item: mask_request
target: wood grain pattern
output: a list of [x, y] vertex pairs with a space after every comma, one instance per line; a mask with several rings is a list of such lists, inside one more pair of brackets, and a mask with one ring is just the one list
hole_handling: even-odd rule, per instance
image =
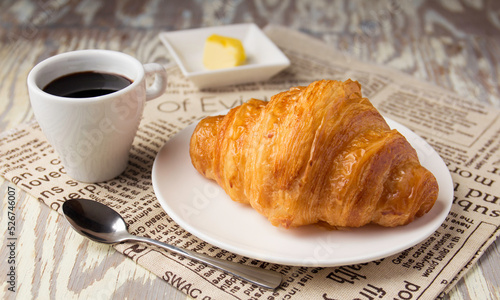
[[[171, 59], [167, 51], [157, 38], [157, 32], [234, 23], [253, 22], [262, 27], [268, 24], [280, 24], [296, 29], [321, 39], [336, 49], [362, 60], [389, 66], [454, 91], [466, 98], [500, 107], [500, 2], [495, 0], [389, 1], [298, 1], [287, 0], [225, 1], [221, 0], [203, 1], [135, 1], [61, 0], [37, 1], [33, 0], [17, 1], [0, 1], [0, 131], [5, 131], [33, 117], [24, 80], [32, 66], [43, 59], [58, 53], [77, 49], [96, 48], [119, 50], [137, 57], [142, 62], [168, 63]], [[16, 206], [18, 246], [18, 268], [23, 271], [18, 280], [19, 293], [6, 293], [6, 284], [3, 280], [0, 295], [7, 299], [112, 299], [159, 299], [185, 299], [186, 296], [109, 247], [85, 240], [71, 230], [63, 218], [23, 192], [19, 192]], [[483, 255], [481, 259], [445, 298], [450, 299], [500, 299], [500, 274], [496, 269], [500, 262], [500, 246], [496, 241]], [[6, 224], [6, 190], [10, 183], [2, 181], [0, 191], [3, 201], [0, 210], [1, 224]], [[2, 238], [0, 269], [6, 270], [6, 240]]]
[[[15, 213], [18, 221], [16, 227], [17, 247], [18, 251], [16, 256], [18, 273], [17, 293], [5, 293], [5, 286], [2, 286], [3, 299], [124, 299], [156, 299], [160, 298], [175, 299], [186, 299], [185, 295], [170, 286], [164, 281], [116, 251], [110, 246], [93, 242], [81, 236], [73, 230], [62, 216], [21, 191], [18, 191]], [[6, 195], [7, 186], [15, 187], [5, 180], [0, 187], [0, 194]], [[6, 215], [6, 201], [3, 201], [1, 212], [2, 216]], [[5, 266], [6, 261], [2, 259], [2, 270], [6, 270]], [[6, 251], [3, 243], [2, 252]]]

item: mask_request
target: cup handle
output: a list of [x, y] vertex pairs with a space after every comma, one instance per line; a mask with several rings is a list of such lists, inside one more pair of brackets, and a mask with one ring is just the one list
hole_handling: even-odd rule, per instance
[[157, 63], [149, 63], [143, 65], [145, 72], [146, 76], [150, 75], [154, 75], [154, 81], [152, 85], [147, 88], [146, 93], [146, 101], [151, 100], [160, 96], [164, 93], [167, 85], [167, 74], [165, 68], [161, 65]]

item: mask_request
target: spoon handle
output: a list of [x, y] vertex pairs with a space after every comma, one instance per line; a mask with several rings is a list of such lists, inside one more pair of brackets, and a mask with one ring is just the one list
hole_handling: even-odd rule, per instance
[[249, 282], [268, 289], [275, 289], [282, 283], [282, 277], [280, 273], [260, 268], [236, 263], [212, 257], [199, 253], [184, 249], [155, 240], [149, 238], [138, 236], [132, 236], [127, 240], [148, 243], [195, 260], [241, 278]]

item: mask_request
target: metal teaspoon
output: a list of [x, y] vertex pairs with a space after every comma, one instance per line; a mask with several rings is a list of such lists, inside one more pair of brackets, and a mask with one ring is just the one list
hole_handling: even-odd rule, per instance
[[227, 261], [184, 249], [145, 237], [137, 236], [128, 233], [126, 224], [124, 220], [117, 212], [105, 205], [98, 202], [86, 199], [72, 199], [66, 201], [62, 207], [64, 215], [72, 227], [79, 233], [94, 241], [107, 244], [113, 244], [127, 241], [144, 242], [190, 258], [241, 278], [249, 282], [268, 289], [274, 289], [281, 284], [282, 277], [279, 273], [268, 270]]

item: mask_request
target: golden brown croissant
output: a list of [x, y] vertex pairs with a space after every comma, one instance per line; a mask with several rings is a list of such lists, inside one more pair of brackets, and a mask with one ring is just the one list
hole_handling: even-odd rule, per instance
[[383, 118], [368, 100], [362, 97], [359, 83], [349, 80], [345, 82], [323, 80], [315, 82], [306, 87], [296, 87], [273, 96], [269, 102], [252, 99], [246, 103], [229, 111], [228, 115], [204, 118], [197, 126], [191, 139], [190, 153], [193, 166], [207, 178], [215, 180], [234, 201], [249, 204], [260, 213], [268, 218], [273, 225], [287, 228], [326, 221], [330, 226], [358, 227], [372, 222], [389, 227], [407, 224], [430, 210], [437, 198], [438, 186], [435, 177], [419, 163], [416, 152], [402, 135], [395, 130], [391, 130]]

